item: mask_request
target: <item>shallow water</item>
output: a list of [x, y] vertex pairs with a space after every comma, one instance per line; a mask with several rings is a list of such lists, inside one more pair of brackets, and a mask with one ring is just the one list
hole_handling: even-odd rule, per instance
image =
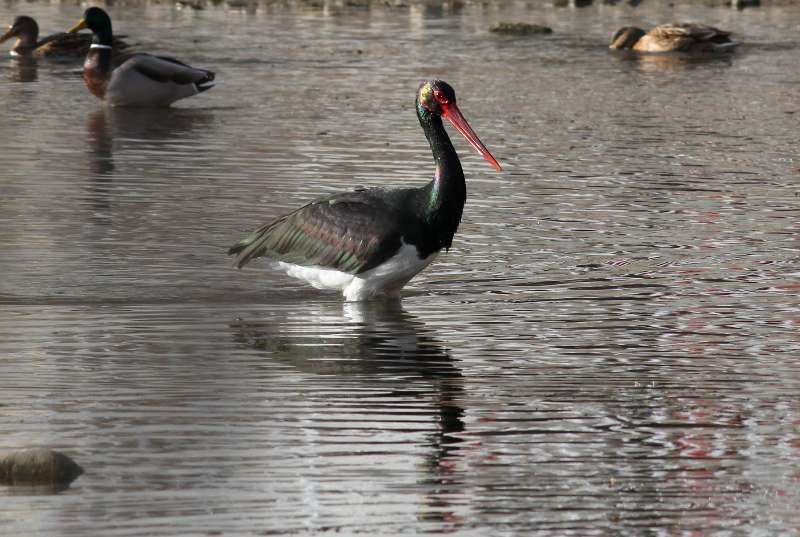
[[[600, 6], [578, 9], [471, 5], [450, 8], [344, 9], [115, 7], [115, 28], [143, 46], [216, 71], [225, 84], [166, 111], [105, 111], [85, 89], [76, 64], [1, 60], [0, 152], [0, 450], [43, 445], [69, 452], [88, 472], [56, 496], [0, 486], [0, 534], [58, 536], [451, 533], [467, 535], [786, 535], [800, 532], [800, 300], [800, 173], [796, 152], [799, 87], [800, 7], [747, 10], [678, 6]], [[432, 163], [412, 107], [418, 81], [436, 75], [455, 86], [463, 112], [506, 170], [497, 174], [458, 140], [470, 196], [453, 248], [407, 286], [401, 303], [351, 304], [255, 266], [236, 272], [224, 252], [242, 233], [324, 193], [359, 185], [419, 185], [431, 175]], [[734, 31], [746, 45], [726, 59], [636, 58], [608, 53], [604, 46], [614, 28], [635, 22], [646, 26], [669, 20], [702, 20]], [[75, 6], [38, 3], [0, 7], [3, 21], [26, 9], [47, 33], [71, 26], [81, 14]], [[552, 37], [517, 39], [488, 34], [490, 23], [513, 19], [544, 23], [556, 30]]]

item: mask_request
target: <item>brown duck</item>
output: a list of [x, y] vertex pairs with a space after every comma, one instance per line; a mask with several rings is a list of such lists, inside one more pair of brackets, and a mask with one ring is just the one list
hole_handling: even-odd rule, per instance
[[[58, 33], [47, 36], [39, 40], [39, 28], [35, 19], [27, 16], [18, 16], [0, 38], [0, 43], [16, 37], [16, 41], [10, 52], [11, 56], [42, 58], [82, 58], [86, 56], [92, 42], [92, 34], [80, 34]], [[115, 37], [113, 45], [116, 51], [121, 51], [129, 46], [121, 39]]]
[[730, 40], [731, 33], [707, 25], [696, 23], [681, 23], [679, 24], [665, 24], [656, 27], [647, 32], [638, 27], [623, 27], [613, 35], [609, 48], [614, 49], [644, 52], [717, 52], [733, 50], [740, 43]]

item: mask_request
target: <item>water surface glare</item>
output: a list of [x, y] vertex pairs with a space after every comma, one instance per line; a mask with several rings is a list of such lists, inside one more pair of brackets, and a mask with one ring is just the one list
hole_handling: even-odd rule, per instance
[[[109, 9], [117, 29], [148, 49], [215, 70], [225, 84], [166, 111], [105, 110], [86, 92], [77, 63], [0, 61], [0, 170], [0, 450], [42, 445], [68, 452], [87, 472], [58, 494], [0, 486], [0, 536], [277, 535], [789, 535], [800, 534], [800, 171], [796, 156], [800, 71], [800, 7], [736, 10], [660, 3], [567, 9], [518, 3], [454, 5], [448, 7], [349, 8], [116, 6]], [[418, 82], [435, 76], [454, 85], [462, 112], [506, 170], [498, 174], [455, 135], [468, 182], [468, 202], [453, 247], [408, 286], [401, 302], [349, 304], [257, 266], [236, 272], [224, 252], [241, 234], [319, 195], [360, 185], [421, 185], [433, 174], [430, 153], [412, 108]], [[618, 56], [604, 48], [613, 30], [628, 23], [649, 26], [670, 20], [699, 20], [731, 30], [745, 43], [735, 55], [714, 59]], [[69, 4], [13, 3], [0, 6], [3, 26], [24, 8], [48, 34], [76, 22], [82, 9]], [[487, 28], [501, 19], [550, 24], [553, 36], [521, 39], [495, 36]]]

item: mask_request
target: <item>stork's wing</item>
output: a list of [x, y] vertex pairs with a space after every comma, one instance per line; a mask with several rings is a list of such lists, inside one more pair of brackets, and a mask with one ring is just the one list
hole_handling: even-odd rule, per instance
[[238, 254], [237, 266], [241, 268], [254, 258], [266, 256], [279, 261], [309, 266], [318, 266], [355, 274], [371, 269], [388, 259], [401, 247], [401, 219], [396, 209], [391, 206], [380, 196], [381, 190], [371, 189], [336, 195], [313, 202], [260, 228], [230, 248], [229, 254]]

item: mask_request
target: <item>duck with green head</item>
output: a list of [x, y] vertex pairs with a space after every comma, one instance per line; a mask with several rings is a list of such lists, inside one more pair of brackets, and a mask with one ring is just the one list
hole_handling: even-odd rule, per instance
[[720, 52], [733, 50], [740, 43], [730, 40], [731, 33], [711, 26], [697, 23], [680, 23], [678, 24], [665, 24], [656, 27], [647, 32], [640, 28], [634, 27], [623, 27], [613, 35], [609, 48], [620, 50], [631, 50], [639, 52], [659, 53], [668, 52]]
[[173, 58], [140, 53], [133, 54], [114, 69], [112, 62], [113, 38], [111, 19], [105, 11], [97, 7], [90, 7], [84, 13], [83, 18], [68, 31], [73, 33], [88, 27], [95, 34], [85, 61], [83, 74], [86, 84], [91, 93], [108, 104], [114, 106], [147, 107], [165, 107], [176, 101], [205, 91], [214, 86], [214, 73], [207, 70], [194, 68]]
[[[16, 37], [16, 41], [10, 52], [11, 56], [42, 58], [80, 58], [85, 57], [89, 50], [92, 40], [92, 34], [84, 34], [56, 33], [39, 39], [39, 27], [35, 19], [25, 15], [17, 17], [0, 38], [0, 43]], [[121, 51], [129, 46], [122, 40], [114, 38], [114, 50]]]

